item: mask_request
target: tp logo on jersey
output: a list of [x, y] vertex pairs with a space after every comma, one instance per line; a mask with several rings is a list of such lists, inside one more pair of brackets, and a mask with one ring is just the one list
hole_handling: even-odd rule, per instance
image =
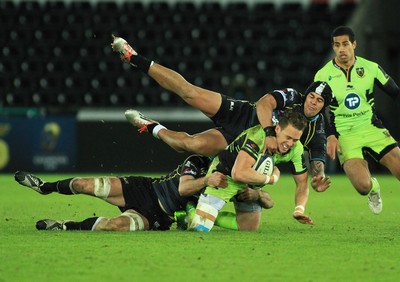
[[349, 93], [345, 98], [345, 105], [347, 109], [353, 110], [357, 109], [360, 105], [360, 99], [358, 95], [354, 93]]

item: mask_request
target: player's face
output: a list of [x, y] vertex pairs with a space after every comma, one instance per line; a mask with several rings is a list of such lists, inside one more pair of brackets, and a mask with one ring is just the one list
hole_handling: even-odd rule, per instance
[[350, 42], [349, 37], [348, 35], [342, 35], [333, 38], [333, 50], [335, 54], [335, 58], [338, 63], [344, 65], [352, 64], [352, 63], [354, 59], [354, 51], [356, 47], [356, 41], [352, 42]]
[[278, 125], [277, 126], [277, 132], [276, 130], [278, 147], [280, 153], [285, 153], [289, 151], [295, 144], [300, 138], [303, 132], [303, 131], [297, 129], [290, 124], [283, 129]]
[[304, 113], [307, 118], [312, 118], [316, 116], [322, 109], [324, 106], [324, 98], [320, 95], [314, 92], [310, 92], [306, 97], [304, 105]]

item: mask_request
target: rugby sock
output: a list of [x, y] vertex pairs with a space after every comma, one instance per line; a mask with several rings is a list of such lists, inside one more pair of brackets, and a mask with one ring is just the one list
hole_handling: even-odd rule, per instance
[[192, 221], [196, 212], [196, 207], [194, 205], [190, 205], [189, 207], [189, 204], [188, 204], [186, 208], [187, 214], [187, 219], [189, 226]]
[[47, 182], [43, 184], [40, 188], [43, 192], [58, 192], [61, 194], [69, 195], [73, 195], [74, 194], [71, 190], [70, 187], [70, 183], [73, 178], [69, 178], [69, 179], [62, 180], [55, 182]]
[[91, 217], [93, 218], [88, 218], [80, 222], [74, 222], [72, 221], [64, 223], [65, 227], [66, 225], [67, 230], [92, 230], [93, 227], [99, 218], [100, 217]]
[[148, 71], [150, 67], [153, 63], [154, 62], [150, 60], [145, 57], [138, 54], [136, 55], [132, 55], [130, 59], [131, 64], [135, 66], [139, 69], [145, 73], [148, 73]]
[[375, 177], [371, 177], [372, 189], [371, 187], [370, 194], [371, 192], [373, 193], [378, 192], [380, 188], [380, 187], [379, 183]]
[[220, 211], [218, 215], [215, 222], [215, 225], [226, 229], [234, 230], [238, 230], [238, 228], [236, 218], [236, 214], [231, 212], [224, 211]]
[[160, 139], [158, 135], [158, 132], [162, 129], [166, 129], [166, 127], [160, 124], [158, 124], [153, 128], [152, 132], [153, 136], [157, 138], [158, 139]]
[[160, 124], [154, 123], [147, 125], [147, 130], [149, 133], [153, 133], [151, 134], [158, 139], [160, 139], [158, 135], [158, 133], [161, 129], [165, 129], [166, 127]]

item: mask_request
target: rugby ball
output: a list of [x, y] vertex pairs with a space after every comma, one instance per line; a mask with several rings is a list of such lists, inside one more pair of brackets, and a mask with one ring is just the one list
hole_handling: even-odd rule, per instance
[[260, 154], [258, 157], [256, 162], [254, 166], [253, 167], [255, 170], [261, 174], [271, 176], [274, 170], [274, 162], [273, 157], [267, 154], [263, 155]]

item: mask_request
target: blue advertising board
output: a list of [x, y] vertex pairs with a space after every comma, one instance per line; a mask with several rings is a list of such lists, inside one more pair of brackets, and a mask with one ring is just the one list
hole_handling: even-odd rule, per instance
[[75, 117], [35, 117], [31, 118], [23, 117], [0, 117], [0, 172], [13, 172], [17, 170], [21, 170], [33, 172], [55, 172], [74, 171], [76, 164], [76, 121]]

